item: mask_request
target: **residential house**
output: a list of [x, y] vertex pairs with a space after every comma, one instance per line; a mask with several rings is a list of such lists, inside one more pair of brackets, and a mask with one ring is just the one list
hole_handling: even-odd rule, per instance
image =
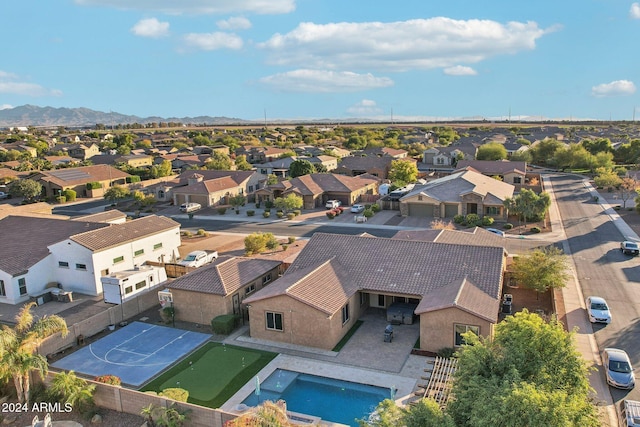
[[282, 155], [291, 151], [292, 150], [268, 146], [270, 147], [256, 146], [244, 146], [239, 148], [235, 152], [236, 156], [241, 155], [245, 155], [247, 162], [254, 164], [259, 163], [265, 163], [273, 161], [277, 159]]
[[503, 144], [507, 152], [507, 157], [509, 158], [513, 156], [514, 154], [519, 153], [523, 153], [529, 150], [529, 146], [513, 141], [508, 141]]
[[396, 159], [403, 159], [408, 157], [408, 151], [401, 149], [396, 149], [388, 147], [378, 147], [362, 150], [361, 154], [369, 157], [372, 156], [377, 156], [381, 157], [384, 156], [388, 156], [392, 157]]
[[100, 277], [114, 272], [131, 269], [148, 261], [167, 262], [177, 259], [180, 240], [179, 224], [169, 218], [150, 215], [121, 224], [110, 224], [103, 222], [76, 221], [39, 217], [28, 217], [10, 216], [0, 220], [0, 229], [4, 238], [13, 244], [0, 246], [0, 302], [15, 304], [23, 303], [48, 292], [49, 287], [60, 287], [64, 290], [97, 296], [103, 292]]
[[334, 145], [330, 145], [325, 147], [326, 151], [330, 153], [334, 156], [338, 158], [342, 158], [347, 157], [352, 155], [350, 151], [346, 149]]
[[79, 163], [79, 160], [71, 157], [69, 156], [45, 156], [44, 159], [48, 161], [55, 167], [65, 167]]
[[402, 216], [415, 216], [441, 218], [452, 218], [457, 215], [477, 214], [481, 217], [488, 216], [498, 219], [506, 219], [506, 214], [503, 202], [513, 196], [515, 186], [481, 174], [473, 170], [463, 170], [429, 182], [423, 185], [417, 185], [408, 193], [400, 199], [400, 212]]
[[307, 160], [314, 165], [321, 165], [325, 168], [328, 173], [336, 169], [338, 165], [338, 159], [332, 156], [322, 155], [317, 156], [309, 157], [308, 158], [300, 157], [297, 159], [303, 160]]
[[255, 190], [259, 188], [261, 182], [265, 177], [254, 171], [231, 171], [200, 170], [183, 172], [178, 179], [178, 184], [170, 191], [175, 205], [191, 202], [195, 203], [199, 203], [204, 207], [228, 204], [228, 197], [238, 195], [250, 196]]
[[460, 160], [456, 166], [458, 170], [467, 169], [471, 168], [471, 169], [490, 177], [498, 177], [504, 182], [516, 185], [524, 184], [525, 182], [527, 167], [526, 162], [518, 161], [513, 161], [467, 160]]
[[255, 164], [255, 167], [258, 172], [264, 175], [270, 175], [272, 174], [280, 178], [285, 178], [289, 176], [289, 170], [290, 166], [294, 161], [298, 160], [298, 157], [294, 156], [290, 157], [279, 158], [274, 160], [266, 163]]
[[66, 155], [82, 160], [86, 160], [90, 159], [95, 156], [100, 155], [100, 150], [97, 144], [93, 143], [88, 145], [81, 143], [73, 143], [69, 144], [56, 144], [53, 148], [54, 151], [63, 151]]
[[327, 201], [333, 199], [341, 201], [344, 206], [351, 205], [360, 201], [363, 195], [373, 195], [378, 194], [379, 179], [368, 175], [353, 177], [333, 174], [319, 173], [313, 173], [277, 183], [255, 191], [257, 200], [271, 200], [291, 194], [295, 194], [303, 197], [303, 209], [313, 209], [324, 206]]
[[215, 317], [228, 314], [245, 315], [241, 310], [242, 301], [248, 296], [253, 294], [278, 278], [282, 261], [229, 256], [221, 256], [211, 264], [199, 268], [180, 277], [168, 284], [167, 288], [170, 290], [177, 320], [208, 325]]
[[[470, 331], [482, 336], [491, 336], [498, 319], [505, 261], [505, 250], [500, 247], [479, 246], [315, 233], [283, 275], [267, 287], [244, 299], [249, 312], [250, 334], [252, 338], [332, 350], [368, 309], [387, 310], [400, 303], [411, 309], [420, 325], [420, 349], [433, 352], [463, 345], [463, 333]], [[371, 350], [375, 352], [375, 345], [384, 345], [381, 340], [371, 344]]]
[[439, 146], [426, 149], [423, 153], [422, 164], [431, 167], [441, 168], [442, 167], [454, 167], [459, 159], [475, 159], [477, 147], [474, 143], [461, 143], [459, 144], [454, 144], [444, 147]]
[[[109, 165], [94, 165], [90, 166], [46, 171], [40, 171], [31, 178], [42, 184], [44, 197], [55, 197], [62, 191], [69, 189], [76, 191], [78, 197], [101, 197], [106, 189], [114, 185], [121, 185], [126, 183], [126, 179], [130, 175], [115, 168]], [[101, 186], [95, 189], [92, 194], [87, 187], [89, 183], [97, 183]]]
[[[387, 155], [382, 156], [352, 156], [342, 158], [334, 172], [334, 173], [351, 176], [355, 176], [363, 174], [367, 174], [375, 176], [382, 180], [387, 179], [393, 161], [398, 159]], [[416, 163], [414, 159], [407, 159], [404, 160]]]

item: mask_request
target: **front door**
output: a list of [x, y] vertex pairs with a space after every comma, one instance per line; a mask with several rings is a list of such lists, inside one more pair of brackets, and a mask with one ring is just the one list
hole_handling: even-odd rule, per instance
[[478, 212], [478, 205], [475, 203], [468, 203], [467, 206], [467, 214], [477, 214]]
[[235, 294], [232, 298], [233, 312], [233, 314], [237, 315], [240, 314], [240, 305], [239, 294]]

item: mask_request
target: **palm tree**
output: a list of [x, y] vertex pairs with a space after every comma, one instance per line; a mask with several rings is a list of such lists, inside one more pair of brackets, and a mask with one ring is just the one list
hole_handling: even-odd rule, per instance
[[74, 407], [78, 408], [82, 411], [93, 406], [93, 394], [95, 390], [95, 385], [88, 384], [86, 380], [77, 377], [73, 370], [68, 372], [60, 372], [56, 374], [49, 388], [51, 395]]
[[12, 377], [19, 402], [29, 404], [30, 392], [30, 375], [32, 371], [37, 371], [43, 379], [48, 370], [48, 363], [45, 357], [36, 353], [37, 348], [44, 339], [59, 332], [65, 337], [68, 332], [66, 323], [63, 318], [56, 315], [42, 317], [35, 319], [30, 310], [37, 305], [35, 301], [24, 305], [15, 318], [16, 322], [15, 326], [11, 327], [3, 325], [0, 331], [0, 378], [8, 379]]
[[244, 414], [237, 418], [226, 423], [224, 427], [291, 427], [295, 425], [288, 419], [285, 402], [281, 400], [277, 402], [265, 401], [260, 405], [251, 409], [251, 411]]

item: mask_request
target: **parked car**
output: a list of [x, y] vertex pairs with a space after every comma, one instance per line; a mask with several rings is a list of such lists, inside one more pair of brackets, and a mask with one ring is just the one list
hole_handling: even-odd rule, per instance
[[6, 199], [11, 198], [10, 194], [5, 192], [0, 191], [0, 199]]
[[365, 206], [362, 204], [353, 204], [350, 210], [353, 213], [361, 213], [365, 210]]
[[183, 212], [188, 213], [196, 211], [200, 209], [201, 209], [201, 205], [198, 203], [185, 203], [180, 206], [180, 211]]
[[502, 237], [505, 237], [505, 233], [503, 231], [493, 228], [486, 228], [486, 231], [488, 231]]
[[620, 250], [625, 254], [632, 255], [636, 255], [640, 254], [640, 246], [635, 242], [627, 241], [623, 241], [620, 245]]
[[603, 362], [605, 370], [607, 382], [610, 385], [616, 388], [625, 389], [632, 389], [635, 385], [635, 378], [632, 366], [628, 355], [624, 350], [613, 348], [605, 348], [603, 352]]
[[191, 252], [182, 260], [177, 264], [189, 267], [200, 267], [204, 265], [212, 262], [217, 259], [218, 255], [217, 251], [209, 251], [198, 250]]
[[640, 427], [640, 402], [631, 400], [623, 400], [620, 404], [620, 419], [621, 421], [620, 425], [626, 427]]
[[329, 209], [334, 209], [340, 207], [342, 203], [338, 200], [328, 200], [325, 205], [326, 208]]
[[590, 323], [604, 323], [609, 324], [612, 318], [609, 307], [604, 298], [599, 297], [595, 296], [589, 296], [586, 300], [586, 306], [589, 319]]

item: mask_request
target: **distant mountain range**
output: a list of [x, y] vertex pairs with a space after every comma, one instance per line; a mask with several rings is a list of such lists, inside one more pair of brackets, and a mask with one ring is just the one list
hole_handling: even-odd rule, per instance
[[115, 112], [106, 113], [85, 108], [65, 108], [43, 107], [31, 105], [24, 105], [13, 108], [0, 110], [0, 127], [32, 126], [41, 127], [53, 126], [78, 127], [94, 126], [99, 123], [108, 126], [120, 124], [170, 122], [188, 124], [226, 125], [233, 124], [250, 124], [250, 121], [235, 118], [202, 116], [196, 117], [169, 118], [153, 117], [142, 118], [134, 115], [126, 115]]

